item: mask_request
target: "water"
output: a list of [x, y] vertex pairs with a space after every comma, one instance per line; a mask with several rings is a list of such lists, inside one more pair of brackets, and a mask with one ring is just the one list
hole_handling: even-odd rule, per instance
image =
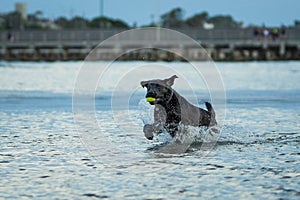
[[[155, 151], [172, 139], [165, 135], [158, 136], [154, 141], [147, 141], [142, 134], [143, 121], [151, 120], [147, 114], [150, 108], [143, 104], [144, 89], [136, 89], [129, 102], [129, 111], [116, 106], [113, 113], [109, 107], [112, 103], [108, 85], [102, 85], [97, 89], [95, 114], [99, 128], [89, 127], [89, 116], [83, 116], [84, 127], [74, 123], [72, 108], [72, 95], [75, 79], [82, 63], [78, 62], [34, 63], [14, 62], [10, 63], [2, 62], [0, 68], [0, 186], [0, 198], [71, 199], [88, 199], [97, 198], [120, 199], [238, 199], [300, 199], [300, 87], [300, 62], [271, 62], [217, 63], [225, 85], [227, 98], [226, 116], [222, 133], [215, 147], [207, 156], [202, 156], [201, 141], [195, 141], [184, 154], [160, 154]], [[113, 72], [116, 79], [124, 68], [134, 65], [149, 65], [149, 63], [137, 62], [121, 62], [116, 64]], [[210, 100], [204, 87], [200, 86], [196, 92], [202, 104], [204, 100]], [[174, 67], [184, 67], [186, 63], [159, 63], [163, 65], [170, 65]], [[124, 112], [128, 112], [130, 122], [124, 117]], [[180, 84], [175, 85], [180, 92]]]

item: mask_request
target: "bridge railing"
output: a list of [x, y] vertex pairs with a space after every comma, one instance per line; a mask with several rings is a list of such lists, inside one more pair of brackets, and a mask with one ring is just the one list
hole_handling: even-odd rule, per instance
[[[109, 37], [114, 35], [125, 30], [125, 29], [99, 30], [100, 29], [88, 29], [84, 30], [28, 30], [20, 31], [16, 30], [12, 31], [0, 31], [0, 43], [8, 42], [8, 36], [10, 33], [13, 37], [12, 41], [16, 43], [41, 42], [77, 42], [102, 41]], [[222, 40], [226, 41], [235, 40], [255, 40], [253, 28], [237, 29], [218, 29], [208, 30], [192, 28], [190, 29], [179, 29], [177, 30], [191, 37], [196, 40], [204, 41], [208, 40]], [[286, 40], [300, 40], [300, 29], [292, 28], [294, 29], [286, 29]], [[131, 39], [134, 40], [150, 40], [158, 36], [148, 35], [145, 31], [145, 36], [144, 34], [141, 38], [137, 38], [133, 35]]]

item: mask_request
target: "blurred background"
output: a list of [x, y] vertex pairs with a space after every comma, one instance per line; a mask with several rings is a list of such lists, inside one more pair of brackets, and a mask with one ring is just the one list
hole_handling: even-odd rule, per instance
[[[83, 60], [90, 51], [102, 41], [122, 31], [134, 28], [151, 27], [158, 27], [174, 29], [186, 34], [200, 43], [214, 60], [229, 61], [264, 60], [299, 60], [300, 32], [299, 1], [295, 0], [279, 1], [266, 0], [262, 2], [258, 0], [252, 1], [240, 1], [236, 0], [220, 1], [216, 0], [208, 1], [196, 1], [192, 0], [182, 1], [178, 0], [170, 1], [145, 1], [133, 0], [129, 1], [107, 0], [96, 0], [84, 1], [80, 0], [52, 1], [40, 1], [36, 0], [18, 1], [2, 0], [0, 10], [0, 60], [28, 60], [32, 61], [43, 60], [53, 61], [58, 60]], [[161, 52], [154, 50], [148, 52], [136, 52], [120, 58], [124, 60], [163, 60], [167, 58], [159, 56]], [[109, 46], [103, 55], [99, 55], [99, 59], [106, 60], [114, 58], [115, 54], [127, 48], [120, 40], [117, 45]], [[183, 47], [188, 59], [195, 60], [202, 60], [201, 52], [189, 47]], [[147, 41], [146, 37], [140, 39], [141, 43]], [[181, 60], [173, 56], [168, 60]], [[175, 44], [171, 40], [167, 46]]]

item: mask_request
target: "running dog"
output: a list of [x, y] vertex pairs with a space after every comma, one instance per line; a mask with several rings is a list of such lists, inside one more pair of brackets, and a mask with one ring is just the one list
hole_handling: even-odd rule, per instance
[[163, 80], [157, 79], [145, 81], [141, 81], [141, 86], [147, 88], [146, 99], [150, 104], [155, 106], [154, 113], [154, 124], [146, 124], [143, 129], [144, 134], [147, 139], [152, 140], [155, 134], [160, 134], [164, 128], [173, 138], [178, 131], [178, 129], [180, 124], [187, 125], [196, 126], [194, 127], [204, 126], [209, 127], [217, 125], [215, 117], [215, 112], [210, 103], [206, 102], [205, 103], [207, 110], [202, 109], [195, 106], [191, 104], [183, 97], [179, 94], [171, 87], [174, 83], [175, 78], [179, 78], [175, 75], [171, 77]]

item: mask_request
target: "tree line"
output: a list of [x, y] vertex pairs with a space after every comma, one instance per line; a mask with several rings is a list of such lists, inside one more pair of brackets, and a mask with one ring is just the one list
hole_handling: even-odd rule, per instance
[[[190, 27], [205, 28], [237, 28], [242, 27], [242, 22], [238, 22], [233, 19], [230, 15], [219, 15], [210, 17], [208, 13], [204, 12], [198, 13], [191, 17], [184, 19], [184, 10], [181, 8], [175, 8], [170, 11], [160, 16], [160, 22], [151, 22], [150, 24], [142, 25], [142, 27], [152, 27], [158, 26], [168, 28], [186, 28]], [[90, 20], [78, 16], [69, 20], [65, 17], [61, 17], [55, 20], [55, 23], [61, 27], [66, 29], [70, 28], [74, 29], [79, 28], [136, 28], [136, 25], [129, 26], [127, 23], [120, 19], [114, 19], [107, 17], [97, 17]]]
[[[51, 20], [41, 17], [42, 15], [41, 11], [37, 11], [35, 14], [31, 14], [26, 20], [22, 19], [20, 13], [14, 12], [9, 13], [0, 15], [0, 29], [80, 29], [99, 28], [103, 29], [120, 28], [128, 29], [137, 27], [136, 23], [131, 25], [120, 19], [114, 19], [109, 17], [103, 16], [99, 16], [92, 19], [87, 19], [83, 17], [77, 16], [73, 17], [69, 19], [65, 17], [59, 17], [54, 20]], [[199, 28], [210, 29], [217, 28], [243, 28], [243, 23], [239, 21], [234, 20], [231, 15], [221, 15], [211, 16], [206, 12], [197, 13], [190, 17], [184, 18], [185, 13], [183, 9], [179, 7], [177, 7], [161, 15], [159, 21], [155, 22], [153, 21], [148, 24], [140, 26], [143, 27], [154, 27], [177, 28]], [[295, 26], [298, 27], [300, 23], [299, 21], [295, 21]], [[260, 26], [254, 25], [256, 27]]]

